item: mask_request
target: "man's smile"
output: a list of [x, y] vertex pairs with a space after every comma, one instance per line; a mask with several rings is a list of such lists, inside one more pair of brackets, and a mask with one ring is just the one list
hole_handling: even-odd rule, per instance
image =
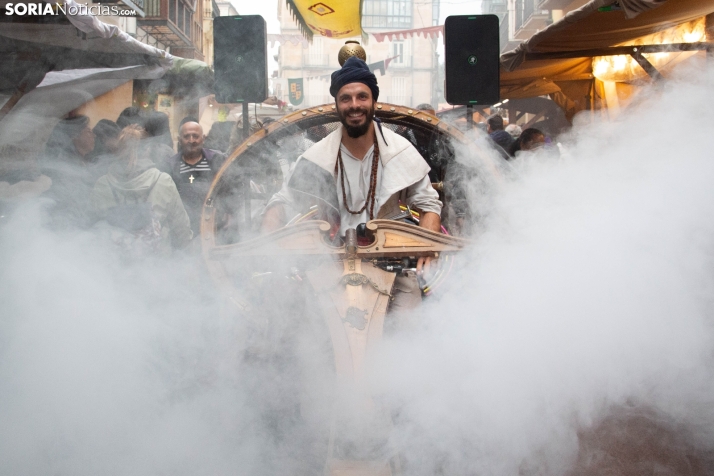
[[358, 120], [363, 118], [366, 117], [366, 113], [363, 111], [352, 111], [347, 114], [347, 118], [351, 120]]

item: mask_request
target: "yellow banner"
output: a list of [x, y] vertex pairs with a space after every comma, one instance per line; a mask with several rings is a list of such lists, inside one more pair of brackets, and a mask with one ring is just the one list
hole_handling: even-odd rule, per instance
[[303, 27], [307, 27], [313, 34], [334, 38], [343, 38], [360, 36], [362, 32], [361, 27], [361, 1], [355, 0], [287, 0], [287, 3]]

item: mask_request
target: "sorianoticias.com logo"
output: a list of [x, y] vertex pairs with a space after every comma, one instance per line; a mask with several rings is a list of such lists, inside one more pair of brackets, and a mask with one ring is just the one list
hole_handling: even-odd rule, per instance
[[64, 3], [59, 2], [55, 4], [45, 3], [26, 3], [9, 3], [5, 4], [5, 16], [35, 16], [58, 15], [61, 13], [65, 15], [83, 15], [106, 16], [135, 16], [136, 12], [133, 10], [120, 8], [118, 5], [112, 5], [92, 4], [94, 5], [72, 3], [68, 5]]

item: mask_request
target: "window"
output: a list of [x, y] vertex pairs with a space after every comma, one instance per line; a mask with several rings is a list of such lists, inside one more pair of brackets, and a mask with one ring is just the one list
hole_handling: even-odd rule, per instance
[[186, 4], [183, 0], [169, 0], [169, 18], [186, 36], [190, 38], [193, 36], [191, 34], [193, 11], [190, 6]]
[[404, 41], [392, 42], [392, 56], [395, 57], [393, 61], [394, 64], [402, 64], [404, 61]]
[[191, 32], [191, 27], [192, 13], [188, 8], [184, 7], [185, 9], [185, 16], [184, 33], [190, 38], [192, 37]]
[[329, 94], [324, 82], [318, 79], [306, 80], [307, 92], [305, 100], [299, 107], [310, 107], [334, 102], [334, 99]]
[[324, 49], [323, 38], [319, 36], [315, 36], [312, 43], [303, 57], [303, 64], [306, 66], [329, 66], [328, 55], [324, 54]]
[[407, 29], [412, 28], [412, 0], [363, 0], [362, 25], [365, 28], [402, 28]]
[[179, 28], [179, 29], [183, 30], [184, 28], [184, 8], [183, 3], [179, 1], [178, 12], [178, 20], [176, 23]]
[[394, 67], [407, 67], [411, 66], [411, 52], [410, 43], [408, 39], [403, 41], [396, 41], [392, 42], [391, 47], [391, 57], [394, 57], [391, 64]]
[[407, 93], [407, 83], [405, 77], [397, 77], [393, 76], [391, 82], [391, 92], [390, 101], [395, 104], [409, 104], [410, 102]]

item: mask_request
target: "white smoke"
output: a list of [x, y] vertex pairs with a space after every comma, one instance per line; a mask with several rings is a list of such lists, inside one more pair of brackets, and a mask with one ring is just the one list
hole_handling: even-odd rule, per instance
[[[521, 156], [514, 163], [514, 173], [489, 200], [493, 207], [477, 240], [450, 292], [426, 308], [427, 318], [415, 333], [399, 336], [385, 344], [379, 359], [377, 388], [401, 404], [405, 425], [395, 431], [425, 475], [442, 466], [449, 474], [514, 474], [532, 459], [548, 461], [546, 474], [559, 474], [572, 462], [577, 450], [576, 431], [602, 417], [611, 406], [628, 402], [651, 406], [697, 433], [713, 428], [712, 404], [714, 269], [714, 170], [709, 133], [714, 125], [712, 77], [699, 68], [687, 72], [693, 80], [673, 80], [660, 92], [649, 90], [650, 100], [635, 110], [626, 111], [617, 122], [578, 123], [564, 143], [568, 153], [560, 158], [546, 152]], [[699, 434], [698, 444], [714, 446], [712, 434]]]
[[[714, 127], [712, 76], [700, 66], [686, 79], [674, 79], [660, 92], [649, 90], [652, 99], [613, 122], [578, 123], [563, 142], [568, 154], [558, 158], [546, 154], [516, 159], [512, 173], [487, 198], [474, 193], [474, 200], [489, 204], [479, 235], [445, 288], [413, 317], [412, 326], [388, 337], [371, 363], [373, 391], [392, 413], [395, 426], [390, 439], [411, 474], [512, 474], [535, 465], [546, 474], [563, 474], [579, 449], [576, 431], [597, 421], [613, 405], [631, 402], [648, 405], [691, 429], [703, 447], [712, 444], [712, 326], [714, 227], [714, 169], [709, 136]], [[226, 311], [225, 303], [198, 260], [180, 254], [174, 261], [125, 266], [90, 232], [52, 232], [42, 225], [42, 204], [29, 203], [16, 210], [0, 232], [0, 474], [15, 475], [310, 474], [309, 428], [300, 427], [289, 404], [296, 380], [309, 379], [318, 393], [332, 387], [289, 359], [261, 359], [246, 365], [245, 352], [250, 340], [240, 314]], [[292, 350], [309, 360], [319, 360], [306, 334]], [[271, 323], [291, 331], [297, 317], [288, 309]]]

